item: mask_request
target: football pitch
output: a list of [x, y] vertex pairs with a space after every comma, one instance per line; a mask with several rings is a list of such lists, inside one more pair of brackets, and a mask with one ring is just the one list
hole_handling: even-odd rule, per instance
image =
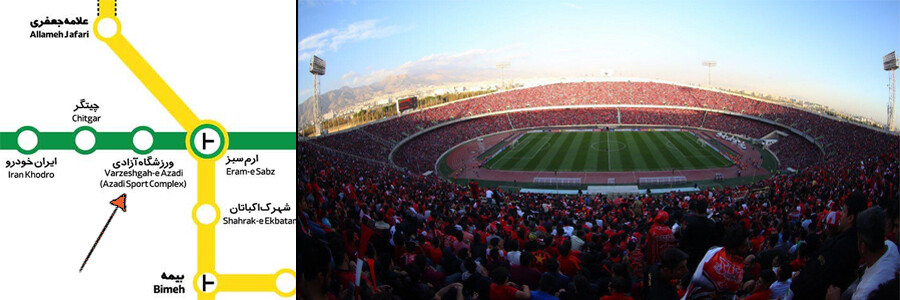
[[520, 138], [514, 145], [508, 147], [486, 163], [484, 167], [488, 169], [522, 171], [604, 172], [677, 170], [718, 168], [730, 166], [734, 164], [705, 144], [700, 142], [697, 137], [687, 132], [640, 131], [642, 132], [554, 132], [528, 133]]

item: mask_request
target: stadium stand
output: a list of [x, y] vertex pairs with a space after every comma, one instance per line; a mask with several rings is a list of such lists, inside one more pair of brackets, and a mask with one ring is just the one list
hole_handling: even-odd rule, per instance
[[[301, 300], [319, 297], [367, 299], [436, 299], [488, 299], [501, 284], [507, 281], [565, 299], [627, 294], [636, 299], [661, 299], [715, 294], [719, 297], [750, 296], [758, 282], [773, 282], [770, 269], [782, 279], [793, 278], [784, 293], [798, 299], [821, 299], [847, 289], [864, 285], [877, 299], [897, 299], [898, 265], [878, 264], [877, 257], [896, 258], [900, 219], [898, 215], [900, 169], [897, 137], [819, 115], [728, 94], [661, 83], [602, 82], [557, 84], [488, 95], [417, 112], [358, 129], [369, 134], [343, 133], [297, 143], [301, 282]], [[791, 134], [771, 147], [785, 166], [796, 166], [797, 173], [777, 175], [751, 184], [689, 192], [626, 196], [530, 194], [452, 184], [434, 175], [422, 176], [420, 170], [432, 169], [434, 160], [450, 146], [481, 135], [515, 128], [615, 122], [620, 109], [624, 123], [690, 126], [709, 128], [757, 138], [775, 129], [773, 125], [730, 115], [658, 108], [585, 108], [521, 111], [462, 121], [421, 134], [399, 146], [399, 141], [437, 124], [492, 112], [553, 105], [643, 104], [717, 109], [767, 119], [796, 129], [814, 138], [826, 150], [824, 156], [805, 138]], [[887, 270], [874, 285], [857, 271], [858, 261]], [[397, 147], [398, 167], [388, 164], [386, 145], [371, 141], [374, 135]], [[856, 216], [854, 222], [841, 224], [839, 214]], [[357, 260], [363, 270], [359, 285], [355, 286]]]

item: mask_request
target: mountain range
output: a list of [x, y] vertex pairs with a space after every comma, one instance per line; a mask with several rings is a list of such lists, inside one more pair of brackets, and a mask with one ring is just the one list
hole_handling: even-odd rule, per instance
[[[319, 99], [320, 116], [332, 112], [340, 112], [345, 109], [364, 102], [377, 99], [396, 98], [413, 94], [418, 90], [421, 93], [440, 85], [444, 85], [452, 83], [470, 82], [490, 79], [490, 75], [485, 72], [465, 73], [448, 71], [444, 72], [439, 71], [425, 74], [403, 74], [388, 76], [374, 83], [357, 87], [350, 87], [346, 86], [320, 94]], [[313, 119], [313, 106], [312, 95], [298, 106], [298, 117], [305, 123]], [[479, 73], [483, 75], [474, 75]]]

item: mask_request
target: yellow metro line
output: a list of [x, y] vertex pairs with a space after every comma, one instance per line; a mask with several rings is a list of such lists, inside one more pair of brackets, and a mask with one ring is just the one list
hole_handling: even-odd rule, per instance
[[191, 132], [199, 123], [199, 119], [181, 99], [146, 61], [121, 34], [116, 34], [105, 41], [113, 51], [125, 64], [186, 131]]
[[[115, 14], [116, 7], [115, 0], [99, 0], [98, 4], [99, 12], [99, 17], [94, 26], [96, 36], [105, 42], [186, 131], [191, 132], [201, 121], [159, 75], [121, 34], [119, 21]], [[273, 292], [285, 297], [293, 296], [296, 291], [296, 286], [291, 293], [283, 293], [277, 289], [276, 282], [278, 273], [274, 274], [219, 274], [220, 280], [215, 292], [209, 293], [198, 293], [198, 299], [215, 299], [215, 295], [218, 291]], [[198, 275], [202, 273], [215, 273], [215, 222], [208, 224], [203, 224], [196, 220], [198, 228], [198, 246], [197, 250], [198, 264]], [[215, 203], [215, 160], [196, 158], [198, 162], [198, 201], [195, 209], [194, 218], [196, 218], [196, 210], [200, 205], [207, 204], [212, 205], [216, 211], [216, 221], [220, 213]], [[104, 18], [112, 19], [116, 23], [117, 29], [114, 35], [107, 38], [101, 37], [97, 32], [97, 24]]]

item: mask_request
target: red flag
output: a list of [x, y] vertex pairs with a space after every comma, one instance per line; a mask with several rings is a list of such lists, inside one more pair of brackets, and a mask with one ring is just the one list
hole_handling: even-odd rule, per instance
[[376, 277], [375, 279], [374, 264], [374, 259], [366, 259], [367, 265], [369, 266], [371, 278], [372, 285], [374, 290], [378, 291]]
[[366, 250], [370, 239], [374, 233], [372, 229], [365, 224], [362, 224], [361, 230], [361, 234], [360, 245], [358, 253], [357, 258], [362, 259], [365, 257]]

